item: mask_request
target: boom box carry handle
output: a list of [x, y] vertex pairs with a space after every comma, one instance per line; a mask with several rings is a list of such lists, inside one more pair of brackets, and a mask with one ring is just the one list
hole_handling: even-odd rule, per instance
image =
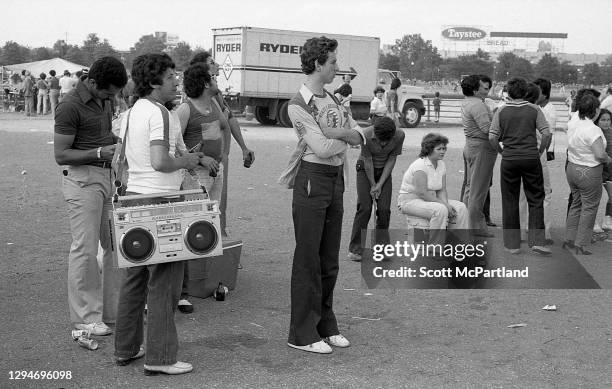
[[163, 192], [147, 194], [128, 195], [124, 196], [118, 196], [118, 201], [133, 200], [139, 200], [152, 198], [165, 197], [174, 197], [184, 195], [196, 195], [196, 194], [200, 195], [204, 193], [201, 189], [191, 189], [189, 190], [182, 190]]

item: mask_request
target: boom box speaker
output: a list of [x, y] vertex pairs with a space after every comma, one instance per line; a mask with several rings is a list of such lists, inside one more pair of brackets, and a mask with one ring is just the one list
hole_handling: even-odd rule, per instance
[[[147, 265], [168, 262], [189, 260], [222, 255], [223, 251], [220, 230], [220, 216], [218, 202], [204, 199], [150, 205], [118, 206], [113, 209], [110, 225], [112, 248], [116, 261], [117, 267], [121, 268]], [[194, 191], [179, 191], [160, 194], [146, 195], [119, 196], [121, 203], [129, 204], [131, 200], [140, 200], [153, 197], [181, 194], [193, 194]]]

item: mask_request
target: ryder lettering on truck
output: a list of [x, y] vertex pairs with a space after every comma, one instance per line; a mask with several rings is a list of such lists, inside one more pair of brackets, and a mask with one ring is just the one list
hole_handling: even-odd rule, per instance
[[216, 45], [216, 51], [219, 52], [240, 52], [241, 50], [241, 44], [239, 43], [220, 43]]
[[260, 43], [260, 51], [271, 52], [277, 52], [291, 54], [301, 54], [302, 46], [267, 43]]

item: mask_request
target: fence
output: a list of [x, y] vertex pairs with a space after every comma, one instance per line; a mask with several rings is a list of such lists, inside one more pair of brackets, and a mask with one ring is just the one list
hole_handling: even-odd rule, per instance
[[[464, 99], [462, 98], [441, 98], [440, 115], [440, 122], [444, 123], [461, 124], [461, 104]], [[551, 101], [550, 103], [555, 107], [557, 115], [557, 120], [556, 129], [565, 130], [567, 127], [567, 122], [569, 118], [568, 108], [563, 101]], [[421, 118], [421, 122], [432, 122], [435, 118], [432, 101], [434, 97], [426, 97], [424, 100], [426, 111], [425, 115]]]

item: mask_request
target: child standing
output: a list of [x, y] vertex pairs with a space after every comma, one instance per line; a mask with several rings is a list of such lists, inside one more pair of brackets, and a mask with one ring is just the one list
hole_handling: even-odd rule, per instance
[[434, 96], [435, 96], [433, 100], [434, 112], [435, 122], [437, 123], [439, 122], [440, 114], [440, 106], [441, 104], [440, 93], [436, 91]]

